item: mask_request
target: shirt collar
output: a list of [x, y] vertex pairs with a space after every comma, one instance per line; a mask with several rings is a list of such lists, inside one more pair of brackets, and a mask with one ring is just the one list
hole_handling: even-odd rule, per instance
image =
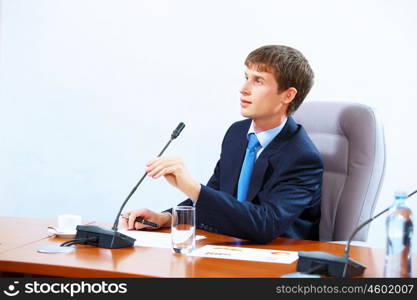
[[250, 127], [248, 131], [248, 135], [252, 133], [254, 133], [258, 139], [260, 144], [262, 148], [266, 148], [271, 141], [281, 132], [284, 127], [286, 123], [288, 118], [284, 118], [286, 119], [278, 126], [274, 128], [264, 131], [256, 133], [255, 133], [253, 121], [251, 123]]

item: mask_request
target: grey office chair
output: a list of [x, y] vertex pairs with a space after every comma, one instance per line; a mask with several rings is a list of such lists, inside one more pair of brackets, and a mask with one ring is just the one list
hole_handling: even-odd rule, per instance
[[[372, 216], [382, 183], [385, 167], [385, 145], [382, 125], [372, 108], [362, 104], [330, 102], [308, 102], [302, 104], [299, 109], [294, 115], [294, 119], [304, 127], [322, 155], [324, 166], [321, 205], [320, 240], [325, 241], [336, 241], [347, 240], [352, 232], [363, 222]], [[354, 241], [366, 241], [368, 235], [369, 225], [356, 234]]]

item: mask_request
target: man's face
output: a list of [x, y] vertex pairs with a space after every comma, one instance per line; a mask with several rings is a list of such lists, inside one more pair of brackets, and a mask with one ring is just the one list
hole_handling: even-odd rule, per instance
[[240, 103], [242, 116], [249, 118], [255, 121], [266, 122], [270, 122], [280, 117], [284, 114], [286, 114], [286, 108], [287, 108], [285, 91], [278, 93], [278, 85], [273, 73], [265, 71], [257, 71], [255, 66], [252, 68], [247, 68], [245, 72], [245, 81], [240, 91], [241, 95]]

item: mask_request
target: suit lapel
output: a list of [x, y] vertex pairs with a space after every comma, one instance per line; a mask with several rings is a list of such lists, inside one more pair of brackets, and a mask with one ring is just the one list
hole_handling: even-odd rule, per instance
[[230, 146], [230, 150], [227, 152], [227, 156], [223, 160], [223, 178], [224, 186], [222, 190], [232, 195], [235, 195], [240, 174], [241, 167], [243, 162], [248, 142], [247, 137], [247, 133], [250, 125], [250, 121], [243, 127], [236, 138]]
[[256, 161], [251, 178], [251, 180], [247, 196], [246, 201], [252, 201], [262, 186], [264, 176], [268, 166], [268, 157], [263, 156], [265, 149]]
[[281, 148], [283, 143], [291, 137], [298, 130], [298, 126], [292, 118], [293, 117], [288, 117], [287, 121], [284, 127], [280, 133], [271, 142], [262, 152], [256, 161], [252, 175], [250, 184], [247, 196], [247, 201], [253, 201], [254, 197], [258, 194], [263, 184], [264, 180], [264, 176], [268, 167], [269, 162], [268, 162], [271, 155], [279, 153], [279, 149]]

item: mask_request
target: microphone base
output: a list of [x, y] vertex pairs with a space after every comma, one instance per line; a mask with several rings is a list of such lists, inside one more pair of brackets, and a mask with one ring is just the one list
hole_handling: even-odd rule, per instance
[[[363, 274], [366, 268], [367, 267], [349, 258], [341, 257], [323, 252], [307, 251], [298, 251], [299, 258], [297, 266], [297, 271], [328, 276], [340, 277], [348, 277], [358, 276]], [[346, 272], [345, 276], [343, 273], [346, 265]], [[311, 272], [311, 270], [315, 270]]]
[[102, 248], [106, 248], [111, 249], [131, 247], [133, 246], [136, 239], [130, 237], [119, 232], [105, 229], [97, 226], [91, 225], [79, 225], [76, 227], [77, 231], [75, 239], [80, 239], [96, 238], [92, 241], [88, 241], [86, 244]]

